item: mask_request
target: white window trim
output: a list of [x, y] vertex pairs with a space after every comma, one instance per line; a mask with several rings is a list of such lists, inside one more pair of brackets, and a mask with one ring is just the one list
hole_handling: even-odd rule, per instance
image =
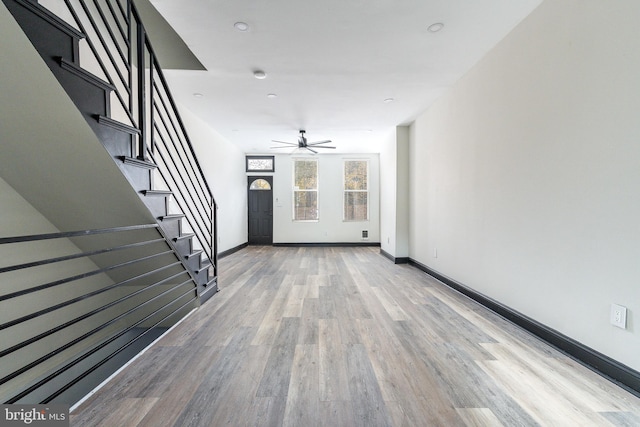
[[[358, 222], [370, 222], [370, 163], [369, 159], [355, 158], [349, 158], [347, 159], [343, 159], [342, 176], [342, 221], [351, 223]], [[347, 190], [345, 183], [345, 173], [346, 163], [352, 161], [362, 161], [366, 163], [367, 173], [367, 190]], [[345, 196], [347, 192], [360, 193], [367, 193], [367, 217], [365, 220], [353, 219], [345, 219]]]

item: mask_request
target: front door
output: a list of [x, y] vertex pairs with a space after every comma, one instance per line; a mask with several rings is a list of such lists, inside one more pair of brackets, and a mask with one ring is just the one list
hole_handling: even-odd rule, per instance
[[273, 242], [273, 210], [272, 187], [272, 176], [250, 176], [248, 179], [248, 243], [258, 245], [271, 245]]

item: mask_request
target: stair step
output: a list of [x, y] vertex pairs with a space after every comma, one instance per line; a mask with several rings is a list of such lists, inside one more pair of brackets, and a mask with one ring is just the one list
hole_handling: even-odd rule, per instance
[[209, 281], [204, 285], [198, 285], [198, 292], [201, 305], [205, 302], [218, 292], [219, 292], [217, 281], [217, 277], [215, 277]]
[[141, 131], [137, 128], [113, 119], [109, 117], [101, 115], [94, 116], [99, 123], [121, 131], [127, 133], [134, 135], [139, 135]]
[[199, 275], [199, 271], [201, 268], [200, 261], [201, 263], [201, 254], [204, 252], [201, 250], [196, 250], [192, 252], [185, 255], [184, 256], [185, 263], [192, 272], [194, 272], [194, 275], [197, 281], [200, 281]]
[[120, 159], [126, 164], [142, 168], [150, 169], [154, 169], [158, 166], [157, 165], [153, 163], [148, 161], [126, 156], [121, 156]]
[[185, 234], [174, 238], [172, 239], [176, 242], [183, 240], [190, 239], [196, 235], [194, 234], [188, 233], [190, 234]]
[[173, 193], [169, 191], [159, 190], [143, 190], [139, 192], [144, 196], [143, 201], [149, 210], [157, 217], [167, 215], [169, 212], [169, 198]]
[[165, 197], [173, 195], [173, 192], [168, 190], [143, 190], [142, 193], [146, 196], [150, 196], [155, 197], [153, 196], [161, 197]]
[[106, 91], [115, 91], [116, 88], [114, 86], [98, 77], [75, 64], [62, 57], [57, 57], [56, 59], [61, 67], [61, 68], [74, 74], [88, 82]]
[[152, 178], [153, 172], [158, 166], [146, 158], [145, 153], [137, 150], [142, 130], [135, 127], [136, 119], [118, 121], [110, 117], [110, 101], [117, 88], [108, 81], [111, 77], [100, 77], [102, 73], [93, 74], [80, 66], [79, 40], [85, 39], [85, 34], [75, 28], [34, 0], [3, 0], [31, 42], [88, 123], [139, 195], [151, 196], [143, 202], [161, 225], [161, 232], [196, 283], [200, 300], [204, 301], [218, 290], [216, 277], [211, 278], [214, 268], [207, 256], [203, 257], [204, 250], [193, 250], [193, 240], [194, 234], [182, 233], [184, 214], [167, 214], [168, 197], [174, 194], [170, 191], [154, 190]]
[[203, 252], [202, 250], [197, 250], [189, 254], [185, 255], [185, 257], [187, 260], [191, 259], [196, 256], [200, 256]]
[[42, 19], [47, 21], [61, 30], [68, 35], [77, 39], [82, 39], [86, 37], [82, 32], [73, 27], [41, 5], [37, 1], [23, 0], [14, 0], [19, 4], [38, 16]]
[[181, 214], [169, 214], [171, 215], [167, 215], [159, 217], [160, 220], [163, 221], [168, 221], [179, 220], [185, 217], [185, 215]]
[[86, 36], [51, 12], [34, 0], [3, 0], [4, 4], [11, 13], [47, 65], [59, 79], [62, 68], [56, 58], [61, 56], [74, 63], [79, 63], [79, 40]]
[[205, 284], [202, 286], [206, 287], [209, 287], [217, 282], [217, 276], [215, 276], [209, 281]]
[[196, 272], [198, 275], [204, 272], [206, 272], [210, 266], [208, 265], [206, 266], [204, 266], [198, 269]]

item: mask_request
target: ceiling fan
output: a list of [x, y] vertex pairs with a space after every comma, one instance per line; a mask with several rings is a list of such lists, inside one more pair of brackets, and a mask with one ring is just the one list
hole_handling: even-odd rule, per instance
[[294, 147], [300, 149], [305, 149], [310, 151], [315, 154], [319, 153], [314, 149], [322, 148], [331, 149], [335, 149], [335, 146], [328, 146], [323, 144], [331, 143], [331, 140], [327, 140], [312, 142], [308, 142], [305, 136], [305, 130], [300, 130], [297, 143], [274, 140], [271, 141], [273, 142], [285, 145], [277, 146], [269, 147], [273, 149], [288, 148]]

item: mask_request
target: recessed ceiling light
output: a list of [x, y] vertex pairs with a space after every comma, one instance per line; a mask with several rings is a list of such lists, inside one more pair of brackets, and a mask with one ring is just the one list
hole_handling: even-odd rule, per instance
[[234, 25], [234, 26], [238, 31], [245, 32], [249, 30], [249, 26], [247, 23], [243, 22], [236, 22]]
[[438, 32], [443, 29], [444, 25], [443, 23], [433, 23], [428, 27], [428, 31], [434, 33]]
[[267, 98], [272, 98], [270, 99], [277, 98], [278, 95], [274, 93], [269, 93], [268, 95], [267, 93]]
[[253, 72], [255, 78], [260, 79], [265, 79], [267, 75], [266, 74], [264, 71], [260, 70], [257, 70]]
[[197, 98], [202, 98], [204, 95], [201, 93], [193, 93], [193, 96]]
[[388, 104], [389, 103], [393, 102], [394, 100], [394, 98], [387, 98], [383, 100], [383, 102]]

